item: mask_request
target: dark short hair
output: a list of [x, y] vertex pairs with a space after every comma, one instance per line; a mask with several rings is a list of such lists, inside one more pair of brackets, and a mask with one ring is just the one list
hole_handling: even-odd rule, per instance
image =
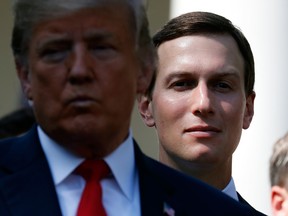
[[[236, 42], [243, 57], [245, 70], [244, 74], [245, 90], [246, 96], [252, 93], [254, 88], [255, 76], [254, 59], [252, 51], [250, 45], [248, 41], [243, 34], [237, 27], [233, 25], [231, 21], [224, 17], [213, 13], [207, 12], [191, 12], [179, 16], [170, 20], [154, 35], [153, 40], [154, 46], [157, 48], [163, 43], [167, 41], [175, 39], [180, 37], [192, 35], [207, 34], [227, 34], [232, 36]], [[151, 97], [152, 93], [155, 84], [156, 76], [152, 81], [148, 90], [147, 95]]]

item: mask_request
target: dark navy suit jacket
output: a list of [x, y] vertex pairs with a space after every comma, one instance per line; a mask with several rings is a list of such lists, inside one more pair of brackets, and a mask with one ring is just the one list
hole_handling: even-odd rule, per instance
[[256, 212], [260, 215], [262, 214], [263, 215], [265, 215], [260, 212], [258, 212], [255, 208], [254, 210], [254, 206], [253, 208], [241, 195], [237, 192], [238, 198], [240, 203], [241, 203], [248, 206], [250, 208]]
[[[0, 141], [0, 216], [62, 216], [50, 170], [39, 140], [36, 127], [33, 127], [28, 133], [20, 137], [7, 139]], [[193, 178], [189, 177], [163, 165], [156, 161], [144, 155], [135, 143], [135, 154], [139, 177], [141, 208], [142, 216], [157, 216], [164, 215], [165, 210], [169, 211], [173, 209], [175, 216], [208, 215], [218, 216], [259, 215], [244, 205], [240, 204], [217, 190]]]

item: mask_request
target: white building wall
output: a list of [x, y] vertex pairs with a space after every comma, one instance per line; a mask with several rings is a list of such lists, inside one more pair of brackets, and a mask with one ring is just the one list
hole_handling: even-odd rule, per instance
[[248, 130], [243, 131], [242, 138], [239, 146], [234, 155], [233, 162], [233, 175], [238, 192], [257, 209], [269, 215], [271, 211], [270, 206], [269, 165], [269, 159], [273, 143], [288, 130], [288, 33], [288, 0], [243, 0], [239, 1], [231, 0], [171, 0], [171, 18], [186, 12], [195, 11], [207, 11], [216, 13], [224, 16], [229, 19], [242, 30], [249, 41], [254, 54], [256, 69], [256, 80], [255, 89], [256, 93], [255, 106], [255, 115], [252, 124]]

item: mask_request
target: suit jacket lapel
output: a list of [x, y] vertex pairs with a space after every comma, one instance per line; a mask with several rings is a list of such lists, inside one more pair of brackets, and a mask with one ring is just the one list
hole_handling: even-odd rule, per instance
[[[165, 177], [161, 175], [164, 174], [162, 169], [160, 168], [158, 163], [144, 155], [139, 148], [135, 142], [135, 151], [136, 163], [138, 168], [139, 176], [140, 193], [141, 201], [141, 214], [144, 215], [154, 216], [164, 215], [164, 210], [170, 207], [170, 203], [175, 203], [175, 193], [174, 189], [170, 184], [166, 184]], [[178, 210], [177, 214], [181, 214]]]
[[35, 126], [28, 134], [10, 143], [12, 145], [8, 154], [7, 153], [5, 168], [10, 174], [0, 178], [0, 192], [8, 207], [11, 214], [16, 216], [23, 215], [34, 215], [49, 216], [51, 215], [60, 216], [61, 212], [51, 174], [44, 154], [41, 148], [36, 129]]
[[250, 207], [254, 209], [241, 195], [237, 192], [237, 197], [238, 195], [239, 202]]
[[147, 163], [145, 156], [140, 150], [139, 148], [135, 143], [134, 147], [135, 151], [136, 162], [138, 170], [139, 176], [140, 197], [141, 201], [141, 215], [147, 215], [151, 216], [155, 215], [159, 215], [163, 214], [163, 193], [158, 185], [155, 184], [155, 177], [151, 175], [151, 174], [146, 163]]

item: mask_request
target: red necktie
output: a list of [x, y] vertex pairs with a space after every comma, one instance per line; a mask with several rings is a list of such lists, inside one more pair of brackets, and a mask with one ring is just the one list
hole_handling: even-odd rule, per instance
[[78, 208], [77, 212], [77, 216], [106, 216], [105, 210], [102, 204], [102, 191], [101, 187], [100, 180], [105, 177], [109, 174], [110, 170], [107, 164], [102, 160], [86, 160], [76, 169], [76, 173], [82, 176], [86, 181], [86, 185], [83, 192]]

